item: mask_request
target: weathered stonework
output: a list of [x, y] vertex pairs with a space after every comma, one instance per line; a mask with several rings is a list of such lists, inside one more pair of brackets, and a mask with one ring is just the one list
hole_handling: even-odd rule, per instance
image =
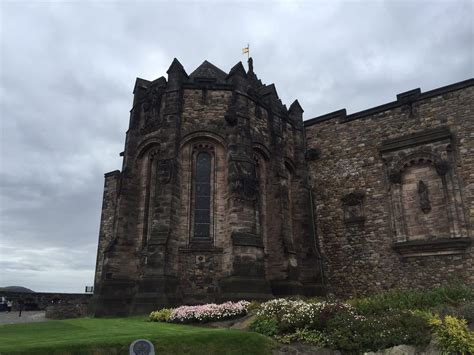
[[122, 171], [106, 174], [103, 209], [99, 245], [94, 299], [97, 316], [143, 313], [165, 306], [181, 303], [197, 303], [237, 299], [266, 299], [279, 295], [303, 294], [314, 295], [323, 292], [319, 257], [313, 226], [305, 149], [302, 109], [296, 100], [288, 110], [281, 102], [273, 85], [264, 85], [256, 76], [250, 59], [248, 72], [240, 62], [226, 73], [206, 61], [189, 76], [178, 61], [174, 60], [168, 71], [168, 80], [162, 77], [152, 82], [137, 78], [134, 91], [134, 101], [126, 141]]
[[424, 93], [418, 89], [397, 95], [397, 101], [351, 115], [342, 110], [303, 122], [303, 110], [297, 100], [287, 109], [278, 97], [275, 86], [262, 84], [253, 71], [252, 58], [247, 72], [240, 62], [227, 73], [206, 61], [189, 75], [175, 58], [168, 71], [168, 77], [150, 81], [137, 78], [121, 171], [106, 173], [93, 305], [96, 316], [144, 313], [164, 306], [242, 299], [267, 299], [275, 296], [320, 294], [328, 290], [342, 296], [371, 293], [395, 287], [431, 287], [457, 278], [474, 285], [474, 253], [470, 237], [474, 213], [474, 174], [473, 111], [474, 81], [470, 80]]
[[[466, 81], [424, 93], [418, 89], [397, 95], [397, 101], [350, 115], [342, 110], [305, 122], [308, 149], [319, 149], [321, 153], [317, 160], [308, 160], [316, 209], [315, 215], [319, 233], [329, 291], [343, 296], [372, 293], [395, 287], [430, 287], [458, 279], [474, 286], [474, 252], [470, 238], [474, 219], [474, 128], [474, 80]], [[358, 206], [353, 196], [355, 192], [364, 194], [361, 205], [348, 210], [347, 204]], [[348, 214], [358, 220], [364, 223], [348, 223]]]

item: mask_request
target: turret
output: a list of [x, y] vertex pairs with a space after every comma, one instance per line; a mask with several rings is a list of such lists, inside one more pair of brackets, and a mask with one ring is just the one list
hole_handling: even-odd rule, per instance
[[168, 89], [170, 90], [174, 90], [179, 88], [183, 82], [184, 81], [186, 81], [189, 77], [182, 65], [175, 57], [169, 68], [167, 71], [168, 77]]

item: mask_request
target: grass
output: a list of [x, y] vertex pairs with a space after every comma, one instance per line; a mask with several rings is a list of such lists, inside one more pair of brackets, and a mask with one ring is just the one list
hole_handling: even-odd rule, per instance
[[0, 325], [0, 354], [128, 354], [128, 348], [132, 341], [142, 338], [149, 340], [154, 343], [156, 354], [269, 354], [276, 343], [271, 339], [256, 333], [224, 329], [214, 329], [164, 323], [150, 322], [144, 317], [131, 317], [127, 318], [113, 318], [105, 319], [83, 318], [78, 319], [22, 324]]

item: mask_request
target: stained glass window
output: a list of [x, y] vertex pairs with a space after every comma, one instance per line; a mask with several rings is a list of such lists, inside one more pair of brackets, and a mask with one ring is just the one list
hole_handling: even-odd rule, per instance
[[195, 178], [194, 185], [195, 183], [194, 196], [194, 238], [199, 239], [206, 239], [210, 238], [210, 218], [211, 196], [211, 164], [212, 158], [210, 154], [206, 152], [200, 152], [197, 156], [196, 161]]

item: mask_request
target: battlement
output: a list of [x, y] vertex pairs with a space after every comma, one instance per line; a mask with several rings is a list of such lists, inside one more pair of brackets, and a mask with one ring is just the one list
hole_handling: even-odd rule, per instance
[[181, 89], [220, 90], [236, 90], [241, 94], [258, 103], [267, 109], [272, 111], [276, 114], [286, 116], [288, 115], [288, 110], [279, 97], [274, 83], [268, 85], [264, 84], [253, 71], [253, 59], [249, 57], [249, 70], [245, 70], [242, 62], [239, 62], [227, 73], [208, 61], [206, 60], [192, 72], [188, 75], [185, 69], [179, 61], [175, 58], [167, 71], [168, 75], [168, 80], [162, 77], [152, 81], [146, 80], [141, 78], [137, 78], [133, 90], [134, 94], [143, 94], [147, 91], [161, 87], [164, 91]]
[[306, 127], [333, 119], [337, 119], [339, 123], [344, 123], [374, 115], [379, 113], [397, 108], [409, 104], [421, 101], [434, 97], [444, 95], [444, 94], [474, 86], [474, 79], [470, 79], [438, 88], [422, 93], [420, 88], [415, 89], [405, 92], [396, 95], [397, 100], [371, 108], [347, 115], [346, 108], [334, 112], [315, 117], [316, 118], [309, 119], [304, 122], [304, 126]]

